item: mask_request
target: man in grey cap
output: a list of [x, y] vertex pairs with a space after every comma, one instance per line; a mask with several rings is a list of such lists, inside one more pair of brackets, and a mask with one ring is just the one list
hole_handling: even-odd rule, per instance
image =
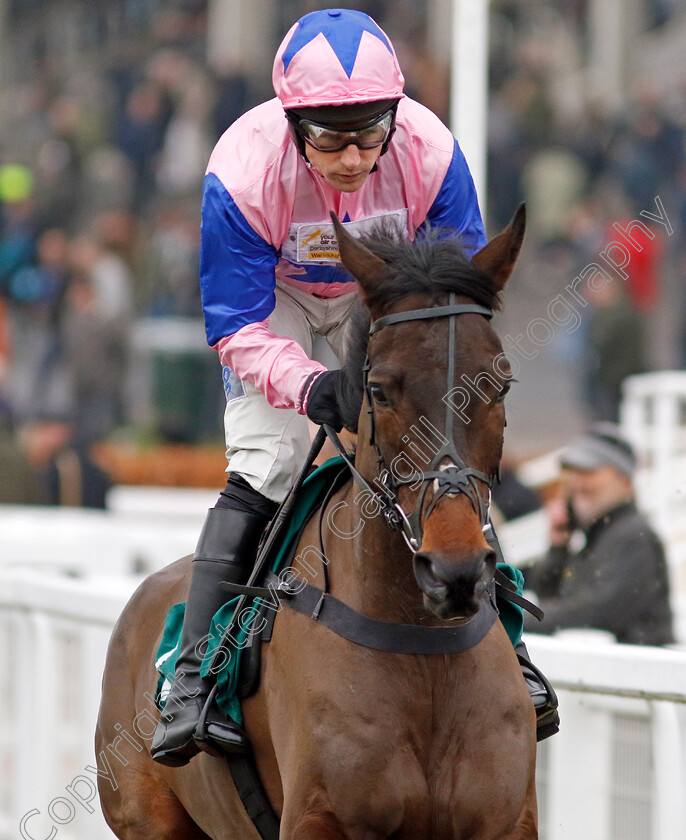
[[[594, 628], [609, 631], [622, 643], [662, 645], [674, 642], [667, 567], [661, 542], [635, 505], [632, 479], [636, 466], [636, 456], [631, 446], [621, 435], [617, 426], [609, 423], [597, 423], [571, 445], [562, 456], [562, 494], [546, 505], [550, 518], [550, 549], [547, 556], [525, 572], [526, 588], [538, 594], [545, 617], [541, 623], [525, 621], [525, 628], [532, 632], [550, 633], [563, 628]], [[570, 548], [570, 540], [576, 531], [584, 544], [576, 552]]]

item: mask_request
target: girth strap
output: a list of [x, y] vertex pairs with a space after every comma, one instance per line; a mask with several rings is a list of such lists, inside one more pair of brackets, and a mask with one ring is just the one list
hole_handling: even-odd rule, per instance
[[252, 752], [243, 754], [227, 754], [226, 759], [237, 791], [247, 812], [259, 834], [262, 840], [278, 840], [280, 831], [280, 821], [273, 809], [262, 784]]
[[[365, 647], [392, 653], [425, 655], [463, 652], [477, 645], [486, 635], [496, 620], [498, 613], [495, 603], [495, 586], [493, 581], [489, 586], [477, 613], [465, 623], [449, 627], [428, 627], [381, 621], [361, 614], [333, 596], [309, 584], [300, 585], [298, 591], [277, 587], [288, 607], [322, 624], [337, 635], [351, 642]], [[276, 585], [279, 581], [274, 577], [271, 581]]]

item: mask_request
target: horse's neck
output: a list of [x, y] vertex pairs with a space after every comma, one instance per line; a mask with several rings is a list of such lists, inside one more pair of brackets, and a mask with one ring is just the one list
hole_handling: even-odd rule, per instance
[[413, 573], [412, 556], [400, 533], [391, 531], [380, 514], [373, 515], [374, 505], [354, 481], [347, 488], [342, 499], [346, 504], [338, 509], [338, 532], [353, 535], [344, 541], [340, 562], [332, 563], [330, 570], [334, 594], [338, 594], [352, 606], [372, 617], [388, 621], [425, 622], [427, 616], [422, 604], [422, 596]]

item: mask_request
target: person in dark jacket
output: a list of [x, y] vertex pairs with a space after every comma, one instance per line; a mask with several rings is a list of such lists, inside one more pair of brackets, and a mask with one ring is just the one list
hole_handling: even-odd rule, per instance
[[107, 508], [107, 493], [112, 484], [112, 479], [91, 457], [88, 443], [79, 439], [75, 425], [69, 418], [47, 412], [44, 417], [37, 418], [24, 425], [19, 434], [20, 448], [32, 469], [35, 497], [30, 502], [34, 504], [56, 506], [66, 506], [103, 509]]
[[[631, 447], [621, 436], [617, 427], [609, 423], [598, 423], [571, 445], [562, 458], [564, 494], [547, 505], [550, 518], [550, 550], [545, 558], [525, 571], [525, 587], [538, 595], [545, 617], [540, 623], [525, 615], [525, 628], [532, 632], [551, 633], [563, 628], [592, 628], [610, 631], [620, 643], [662, 645], [674, 642], [667, 566], [661, 541], [635, 506], [632, 478], [636, 465], [636, 457]], [[576, 550], [570, 546], [578, 537], [584, 544]]]

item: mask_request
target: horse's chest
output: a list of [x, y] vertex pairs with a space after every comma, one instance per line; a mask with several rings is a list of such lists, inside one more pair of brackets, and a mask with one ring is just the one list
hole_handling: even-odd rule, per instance
[[[513, 824], [524, 799], [529, 773], [497, 766], [503, 751], [503, 735], [483, 713], [486, 687], [474, 675], [471, 681], [446, 672], [445, 665], [421, 666], [410, 658], [387, 658], [355, 648], [314, 626], [310, 631], [307, 645], [294, 646], [288, 636], [297, 623], [287, 621], [271, 643], [265, 682], [271, 708], [271, 731], [278, 765], [292, 775], [285, 787], [317, 793], [317, 810], [333, 814], [338, 825], [369, 827], [369, 837], [430, 838], [434, 840], [493, 840], [507, 835], [499, 828]], [[492, 797], [511, 788], [514, 775], [516, 789], [505, 812]], [[490, 691], [490, 704], [499, 714], [499, 704]], [[511, 753], [523, 755], [520, 743]]]

